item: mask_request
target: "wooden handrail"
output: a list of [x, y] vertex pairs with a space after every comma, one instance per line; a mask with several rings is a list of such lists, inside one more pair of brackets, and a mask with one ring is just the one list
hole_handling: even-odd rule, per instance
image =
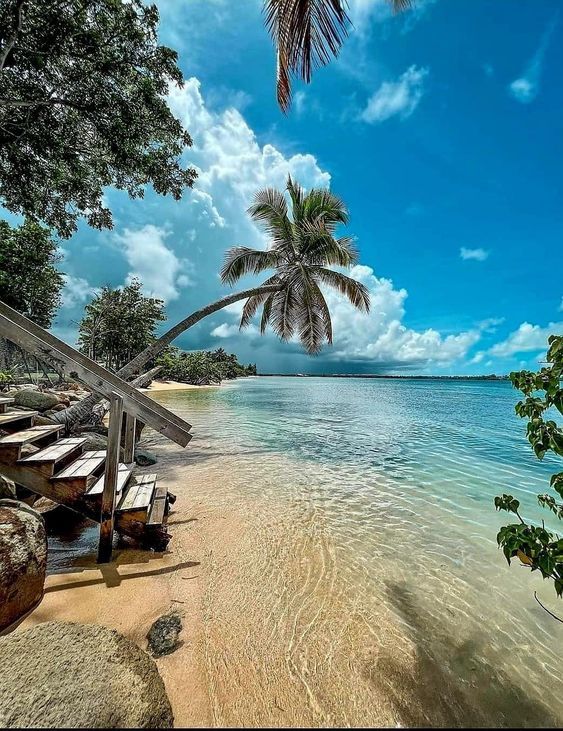
[[0, 335], [13, 342], [40, 359], [57, 361], [67, 374], [76, 373], [77, 378], [85, 383], [95, 391], [109, 398], [115, 393], [123, 400], [123, 408], [129, 414], [138, 418], [171, 440], [185, 447], [191, 439], [191, 426], [175, 414], [140, 392], [125, 381], [39, 326], [4, 303], [0, 301]]

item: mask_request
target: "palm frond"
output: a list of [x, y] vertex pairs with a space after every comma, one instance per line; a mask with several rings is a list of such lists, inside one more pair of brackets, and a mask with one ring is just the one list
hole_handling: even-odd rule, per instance
[[312, 284], [315, 295], [316, 303], [319, 309], [324, 325], [324, 336], [328, 344], [332, 346], [333, 340], [332, 324], [330, 312], [328, 305], [322, 292], [315, 281], [312, 279]]
[[295, 224], [299, 224], [303, 218], [304, 214], [303, 208], [303, 204], [305, 196], [305, 192], [303, 188], [288, 175], [286, 187], [290, 197], [292, 205], [292, 216]]
[[334, 238], [329, 232], [315, 225], [307, 225], [302, 227], [298, 243], [300, 253], [304, 262], [313, 265], [350, 267], [358, 262], [358, 254], [353, 237], [346, 237]]
[[328, 228], [332, 230], [338, 224], [344, 224], [348, 223], [349, 217], [347, 209], [343, 201], [337, 196], [327, 189], [311, 189], [304, 198], [303, 205], [303, 211], [304, 217], [308, 222], [320, 221]]
[[319, 281], [335, 289], [348, 298], [351, 303], [358, 309], [367, 313], [370, 308], [370, 296], [367, 287], [354, 279], [336, 271], [318, 266], [314, 266], [310, 268], [311, 275]]
[[275, 294], [273, 301], [270, 322], [273, 330], [281, 339], [286, 341], [290, 340], [293, 335], [295, 328], [295, 317], [296, 299], [294, 289], [288, 285], [285, 289]]
[[304, 348], [311, 356], [320, 352], [326, 333], [325, 322], [318, 303], [316, 294], [318, 290], [314, 279], [310, 277], [307, 268], [300, 264], [301, 274], [299, 282], [294, 288], [296, 295], [295, 315], [299, 331], [299, 338]]
[[[268, 298], [273, 293], [269, 292], [263, 292], [247, 299], [244, 305], [239, 325], [239, 329], [243, 329], [248, 326], [259, 308]], [[267, 279], [263, 284], [264, 287], [278, 283], [280, 281], [277, 274]]]
[[280, 255], [278, 252], [269, 250], [265, 251], [256, 250], [248, 247], [233, 247], [226, 252], [224, 262], [220, 272], [221, 282], [229, 284], [233, 284], [246, 274], [256, 274], [270, 268], [276, 268], [280, 263]]
[[293, 252], [293, 225], [288, 216], [288, 208], [286, 199], [282, 192], [272, 188], [267, 188], [259, 191], [255, 194], [253, 202], [247, 211], [253, 220], [263, 224], [267, 232], [273, 240], [271, 248], [285, 252]]
[[260, 326], [260, 331], [263, 336], [267, 328], [271, 315], [273, 301], [274, 297], [277, 293], [272, 293], [267, 299], [264, 304], [263, 309]]

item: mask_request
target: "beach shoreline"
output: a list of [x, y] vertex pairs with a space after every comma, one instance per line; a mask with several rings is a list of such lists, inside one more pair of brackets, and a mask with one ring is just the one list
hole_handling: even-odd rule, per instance
[[172, 380], [156, 379], [151, 382], [150, 387], [144, 388], [137, 389], [144, 392], [178, 391], [185, 390], [196, 390], [201, 389], [218, 388], [222, 384], [197, 385], [180, 382]]

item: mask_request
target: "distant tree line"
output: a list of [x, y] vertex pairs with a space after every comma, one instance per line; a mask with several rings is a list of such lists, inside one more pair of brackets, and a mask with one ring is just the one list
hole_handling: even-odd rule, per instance
[[236, 354], [229, 354], [222, 348], [212, 351], [204, 351], [186, 352], [176, 348], [171, 348], [156, 360], [156, 365], [163, 367], [159, 375], [165, 378], [195, 385], [206, 385], [219, 384], [223, 381], [257, 374], [256, 364], [249, 364], [245, 366], [239, 363]]

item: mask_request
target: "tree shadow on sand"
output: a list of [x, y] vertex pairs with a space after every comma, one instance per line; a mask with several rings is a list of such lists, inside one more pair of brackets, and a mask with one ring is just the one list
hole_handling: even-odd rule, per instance
[[483, 636], [475, 636], [458, 643], [451, 637], [443, 635], [433, 644], [420, 641], [437, 629], [426, 618], [406, 584], [387, 584], [388, 597], [391, 603], [405, 621], [410, 639], [414, 645], [415, 660], [407, 666], [398, 659], [386, 655], [367, 667], [365, 674], [374, 685], [384, 684], [386, 694], [391, 696], [397, 715], [405, 726], [462, 727], [561, 727], [563, 719], [556, 717], [548, 706], [539, 699], [530, 696], [526, 690], [518, 687], [501, 666], [494, 666], [485, 661], [487, 639]]

